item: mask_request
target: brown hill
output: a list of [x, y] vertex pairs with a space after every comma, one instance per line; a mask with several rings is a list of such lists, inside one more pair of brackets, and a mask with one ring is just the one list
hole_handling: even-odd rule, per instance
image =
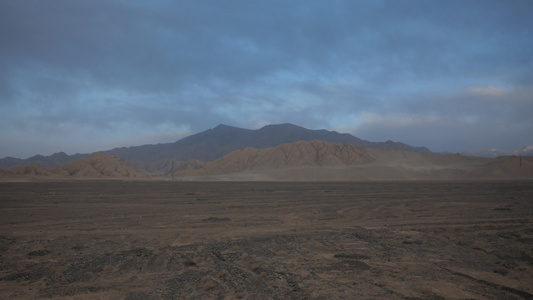
[[469, 171], [469, 175], [474, 178], [487, 179], [512, 179], [533, 178], [533, 157], [502, 156], [494, 159], [485, 165], [475, 168]]
[[[254, 130], [222, 125], [184, 138], [173, 143], [116, 148], [104, 152], [105, 154], [114, 155], [121, 159], [138, 170], [146, 170], [155, 174], [168, 173], [171, 169], [173, 163], [181, 163], [195, 159], [210, 162], [222, 157], [233, 151], [248, 147], [262, 149], [274, 147], [281, 144], [302, 141], [322, 140], [327, 142], [351, 144], [362, 147], [367, 147], [404, 150], [419, 152], [431, 152], [426, 147], [415, 147], [399, 142], [388, 141], [384, 142], [372, 142], [360, 139], [349, 134], [325, 130], [313, 130], [290, 124], [267, 125], [262, 128]], [[47, 157], [39, 155], [26, 159], [21, 159], [10, 157], [0, 158], [0, 169], [8, 169], [29, 164], [35, 162], [46, 168], [52, 167], [87, 157], [89, 154], [80, 154], [70, 155], [60, 152]]]
[[217, 180], [440, 180], [473, 179], [506, 179], [533, 178], [533, 159], [522, 157], [522, 166], [519, 165], [519, 157], [501, 157], [496, 159], [477, 157], [470, 157], [457, 154], [420, 153], [402, 150], [371, 148], [362, 148], [350, 144], [334, 143], [319, 141], [302, 141], [265, 149], [246, 148], [235, 151], [215, 161], [208, 163], [203, 163], [196, 162], [189, 164], [187, 168], [181, 168], [174, 174], [184, 179]]
[[234, 151], [227, 155], [213, 162], [201, 164], [196, 163], [197, 168], [183, 168], [175, 173], [178, 175], [211, 175], [235, 173], [247, 171], [256, 171], [293, 168], [302, 167], [328, 167], [347, 166], [369, 162], [374, 159], [367, 153], [367, 149], [350, 144], [336, 143], [331, 143], [315, 140], [313, 141], [302, 141], [280, 145], [276, 147], [264, 149], [246, 148]]
[[210, 162], [229, 154], [234, 151], [248, 147], [260, 149], [275, 147], [282, 144], [300, 141], [307, 141], [320, 140], [333, 143], [341, 143], [350, 144], [362, 147], [372, 147], [392, 149], [400, 149], [412, 151], [431, 152], [426, 147], [415, 147], [399, 142], [372, 142], [360, 139], [349, 134], [323, 130], [312, 130], [291, 124], [268, 125], [256, 130], [245, 129], [221, 124], [214, 128], [182, 139], [174, 143], [169, 144], [147, 145], [135, 147], [113, 149], [105, 152], [107, 154], [114, 154], [136, 168], [152, 171], [164, 170], [166, 172], [170, 171], [172, 161], [185, 162], [194, 159]]
[[9, 177], [7, 176], [11, 176], [14, 175], [10, 172], [5, 170], [1, 170], [0, 168], [0, 178]]
[[138, 171], [113, 155], [107, 155], [101, 152], [98, 152], [86, 158], [60, 165], [49, 169], [51, 172], [70, 177], [101, 178], [147, 178], [148, 176]]
[[264, 149], [246, 148], [235, 151], [209, 165], [212, 167], [227, 173], [239, 172], [254, 169], [273, 169], [304, 166], [326, 166], [353, 165], [357, 163], [362, 163], [369, 162], [373, 160], [366, 152], [367, 149], [348, 144], [336, 143], [331, 143], [316, 140], [312, 141], [302, 141], [286, 144], [271, 148]]
[[440, 180], [471, 179], [467, 172], [473, 168], [481, 166], [491, 161], [491, 158], [469, 157], [458, 154], [419, 153], [401, 150], [379, 149], [373, 148], [368, 150], [369, 154], [374, 158], [374, 162], [358, 166], [358, 169], [348, 170], [347, 178], [351, 179], [376, 180]]
[[42, 167], [36, 163], [35, 163], [28, 164], [30, 165], [10, 169], [9, 172], [12, 175], [25, 176], [29, 176], [31, 177], [36, 176], [42, 176], [57, 177], [58, 175]]

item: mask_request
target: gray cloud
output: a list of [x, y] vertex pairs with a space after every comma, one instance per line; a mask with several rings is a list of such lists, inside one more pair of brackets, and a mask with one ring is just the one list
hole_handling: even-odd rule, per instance
[[531, 144], [533, 140], [533, 124], [531, 120], [533, 88], [520, 86], [512, 89], [500, 89], [492, 87], [474, 87], [454, 95], [438, 98], [427, 98], [423, 100], [405, 101], [402, 107], [370, 113], [364, 116], [365, 122], [354, 132], [362, 137], [378, 137], [383, 140], [390, 139], [394, 140], [399, 136], [403, 137], [403, 141], [417, 145], [429, 145], [434, 151], [451, 151], [460, 152], [467, 149], [494, 148], [497, 142], [499, 148], [507, 150], [514, 150]]
[[[530, 17], [533, 7], [530, 1], [348, 1], [156, 1], [132, 3], [125, 1], [27, 1], [0, 2], [0, 144], [10, 146], [0, 148], [0, 155], [26, 156], [38, 153], [43, 142], [28, 142], [46, 139], [51, 144], [42, 151], [86, 152], [99, 149], [84, 150], [83, 136], [91, 136], [93, 147], [120, 146], [120, 142], [140, 143], [169, 141], [223, 123], [246, 127], [257, 127], [268, 123], [291, 122], [312, 128], [344, 129], [374, 140], [386, 138], [424, 145], [438, 151], [476, 147], [492, 143], [494, 147], [509, 148], [519, 143], [518, 138], [510, 140], [506, 127], [525, 132], [532, 127], [526, 112], [530, 109], [533, 72], [533, 21]], [[495, 87], [509, 92], [508, 106], [495, 102], [487, 95], [471, 93], [475, 88]], [[460, 132], [481, 136], [477, 131], [482, 129], [487, 136], [484, 143], [451, 138], [461, 125], [473, 129]], [[400, 131], [394, 122], [405, 119], [418, 120], [408, 129]], [[442, 139], [412, 139], [417, 132], [419, 137], [429, 136], [428, 127], [438, 132]], [[491, 122], [497, 129], [485, 129]]]

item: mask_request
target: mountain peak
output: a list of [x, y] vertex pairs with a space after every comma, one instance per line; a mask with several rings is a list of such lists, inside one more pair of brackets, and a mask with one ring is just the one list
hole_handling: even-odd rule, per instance
[[[306, 141], [319, 140], [332, 143], [337, 142], [372, 148], [384, 148], [420, 152], [430, 152], [428, 148], [411, 146], [397, 142], [372, 142], [360, 139], [348, 133], [340, 133], [323, 129], [319, 130], [309, 129], [289, 123], [267, 125], [259, 129], [245, 129], [224, 124], [220, 124], [215, 127], [193, 135], [188, 136], [173, 143], [117, 148], [105, 151], [105, 154], [113, 154], [130, 165], [141, 170], [158, 171], [171, 169], [169, 163], [173, 161], [185, 162], [192, 159], [196, 159], [206, 162], [215, 160], [235, 150], [247, 147], [251, 147], [261, 149], [274, 147], [284, 143], [290, 143], [298, 141]], [[89, 154], [66, 155], [61, 152], [48, 157], [36, 157], [26, 160], [8, 159], [0, 160], [0, 168], [5, 169], [30, 163], [35, 162], [46, 168], [56, 166], [89, 156]]]
[[282, 123], [280, 124], [270, 124], [262, 127], [261, 129], [268, 128], [295, 128], [304, 129], [306, 128], [296, 125], [295, 125], [291, 123]]
[[218, 125], [214, 128], [212, 129], [215, 130], [224, 130], [231, 129], [235, 129], [238, 127], [231, 126], [224, 124], [220, 124]]
[[52, 158], [63, 158], [68, 157], [68, 153], [67, 155], [65, 152], [57, 152], [49, 156]]

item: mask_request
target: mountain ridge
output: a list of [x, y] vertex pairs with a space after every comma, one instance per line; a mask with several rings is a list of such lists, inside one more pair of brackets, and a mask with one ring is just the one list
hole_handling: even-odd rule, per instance
[[275, 147], [271, 148], [258, 149], [249, 147], [236, 150], [225, 156], [210, 163], [210, 167], [220, 170], [225, 173], [230, 172], [240, 172], [251, 169], [266, 168], [271, 168], [278, 169], [290, 167], [305, 166], [324, 166], [353, 165], [359, 163], [369, 162], [373, 160], [366, 152], [365, 148], [359, 147], [354, 145], [341, 143], [331, 143], [317, 140], [311, 141], [301, 141], [279, 145]]
[[179, 180], [222, 180], [229, 181], [238, 180], [242, 181], [265, 180], [317, 181], [386, 180], [492, 180], [533, 178], [533, 157], [525, 157], [519, 158], [515, 156], [494, 158], [472, 157], [454, 154], [423, 153], [392, 149], [366, 148], [344, 143], [333, 143], [316, 141], [300, 141], [287, 144], [282, 144], [272, 148], [258, 149], [249, 147], [236, 150], [225, 156], [212, 162], [190, 161], [184, 163], [174, 172], [173, 177]]
[[130, 166], [124, 161], [113, 155], [104, 154], [103, 152], [98, 152], [85, 158], [74, 161], [47, 169], [58, 174], [66, 176], [98, 178], [102, 177], [113, 178], [146, 178], [147, 176]]
[[466, 156], [487, 157], [494, 158], [502, 156], [533, 156], [533, 145], [529, 145], [513, 151], [509, 151], [501, 149], [489, 148], [485, 148], [472, 151], [464, 151], [460, 153]]
[[[411, 151], [430, 152], [426, 147], [415, 147], [399, 142], [371, 142], [363, 140], [346, 133], [340, 133], [323, 129], [319, 130], [313, 130], [289, 123], [267, 125], [259, 129], [247, 129], [221, 124], [213, 128], [184, 138], [169, 144], [161, 144], [156, 151], [144, 158], [148, 164], [138, 165], [138, 160], [129, 160], [128, 154], [124, 152], [124, 148], [105, 151], [105, 153], [116, 155], [138, 169], [152, 170], [161, 169], [169, 171], [169, 165], [172, 160], [182, 162], [194, 159], [206, 162], [213, 161], [224, 156], [235, 150], [250, 147], [261, 149], [273, 147], [285, 143], [300, 141], [322, 140], [328, 142], [341, 142], [366, 147], [379, 147], [403, 149]], [[149, 165], [151, 163], [157, 165], [157, 169]]]
[[10, 156], [0, 159], [0, 169], [10, 169], [15, 167], [19, 167], [26, 166], [32, 163], [35, 163], [44, 168], [52, 167], [55, 166], [80, 159], [90, 156], [92, 154], [82, 154], [78, 153], [71, 155], [69, 155], [64, 152], [57, 152], [48, 156], [44, 156], [39, 154], [25, 159], [16, 158]]
[[[247, 147], [236, 150], [214, 161], [208, 162], [193, 159], [178, 165], [173, 174], [165, 174], [160, 180], [219, 180], [230, 181], [234, 180], [247, 181], [261, 180], [272, 181], [333, 181], [384, 180], [490, 180], [529, 179], [533, 178], [533, 157], [506, 156], [495, 158], [472, 157], [455, 154], [424, 153], [402, 150], [361, 147], [344, 143], [332, 143], [319, 140], [299, 141], [262, 149]], [[35, 163], [5, 171], [0, 169], [0, 181], [36, 180], [43, 181], [93, 179], [105, 179], [152, 180], [156, 178], [136, 170], [118, 157], [98, 152], [88, 157], [46, 169]]]
[[101, 152], [97, 152], [87, 157], [83, 158], [56, 166], [48, 168], [44, 168], [35, 162], [24, 166], [14, 168], [0, 172], [0, 176], [9, 179], [17, 178], [36, 179], [81, 179], [85, 178], [89, 179], [94, 178], [131, 178], [129, 179], [149, 178], [149, 176], [143, 173], [138, 171], [115, 156], [105, 154]]
[[[426, 147], [415, 147], [399, 142], [372, 142], [361, 139], [347, 133], [340, 133], [323, 129], [314, 130], [288, 123], [266, 125], [259, 129], [247, 129], [221, 124], [213, 128], [189, 136], [172, 143], [150, 144], [138, 146], [123, 147], [102, 151], [106, 154], [114, 155], [123, 160], [131, 166], [137, 169], [163, 173], [170, 170], [172, 162], [183, 162], [194, 159], [206, 162], [215, 160], [235, 150], [247, 147], [251, 147], [260, 149], [272, 147], [285, 143], [300, 141], [322, 140], [328, 142], [340, 142], [364, 147], [389, 148], [420, 152], [431, 152]], [[26, 165], [35, 161], [46, 168], [89, 156], [89, 154], [75, 154], [76, 159], [60, 152], [49, 157], [41, 156], [23, 160], [12, 158], [0, 159], [0, 168], [5, 169]]]

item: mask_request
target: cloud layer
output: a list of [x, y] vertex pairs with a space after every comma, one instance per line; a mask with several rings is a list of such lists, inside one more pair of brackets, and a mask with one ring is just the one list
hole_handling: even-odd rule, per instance
[[35, 154], [89, 152], [115, 147], [174, 141], [187, 135], [213, 127], [220, 123], [255, 129], [269, 123], [290, 122], [310, 128], [344, 131], [372, 141], [393, 140], [428, 147], [434, 151], [457, 151], [489, 147], [513, 149], [533, 143], [533, 19], [533, 4], [528, 0], [497, 1], [162, 1], [0, 1], [0, 156], [28, 157]]

